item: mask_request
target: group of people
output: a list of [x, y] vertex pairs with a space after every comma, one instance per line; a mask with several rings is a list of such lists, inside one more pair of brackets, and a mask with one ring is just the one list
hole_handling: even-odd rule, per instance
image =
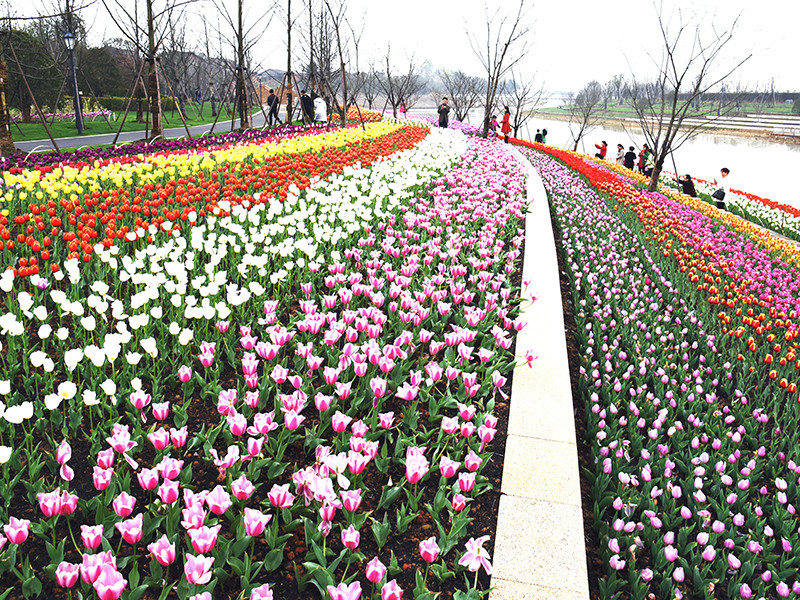
[[[327, 121], [327, 102], [323, 97], [317, 96], [313, 99], [309, 96], [305, 89], [302, 89], [300, 97], [300, 105], [304, 122], [310, 123]], [[278, 112], [281, 102], [275, 93], [274, 89], [270, 89], [267, 99], [268, 112], [267, 117], [269, 127], [284, 122], [280, 120]]]
[[[489, 127], [492, 132], [497, 135], [499, 129], [504, 139], [504, 143], [508, 143], [512, 128], [510, 121], [511, 117], [509, 106], [505, 106], [501, 122], [499, 124], [495, 115], [492, 115]], [[450, 108], [447, 97], [443, 97], [441, 103], [438, 108], [439, 122], [439, 126], [446, 128], [449, 122], [449, 116]], [[537, 129], [537, 135], [541, 136], [541, 133]], [[544, 135], [548, 132], [544, 129]]]
[[[653, 153], [646, 142], [638, 154], [638, 161], [634, 146], [629, 146], [627, 153], [622, 143], [617, 145], [616, 163], [632, 170], [637, 169], [647, 177], [651, 177], [654, 167], [654, 160]], [[727, 168], [722, 168], [720, 180], [714, 179], [713, 183], [715, 187], [711, 197], [715, 199], [716, 206], [721, 209], [727, 209], [724, 199], [730, 188], [727, 179], [731, 170]], [[681, 187], [683, 193], [692, 197], [698, 197], [691, 175], [686, 174], [682, 176], [676, 176], [675, 180]], [[601, 159], [606, 159], [608, 148], [607, 143], [604, 139], [600, 144], [594, 144], [598, 151], [594, 156]]]

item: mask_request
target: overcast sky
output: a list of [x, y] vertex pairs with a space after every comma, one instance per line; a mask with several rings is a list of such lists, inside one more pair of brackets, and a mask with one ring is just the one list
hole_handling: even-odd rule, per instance
[[[519, 68], [520, 76], [531, 77], [551, 91], [576, 91], [593, 78], [604, 83], [616, 74], [645, 74], [653, 64], [647, 54], [661, 56], [655, 9], [651, 0], [625, 0], [618, 2], [594, 0], [526, 0], [530, 6], [526, 22], [530, 28], [528, 50]], [[393, 57], [398, 64], [411, 54], [420, 62], [428, 59], [435, 68], [461, 69], [476, 75], [481, 75], [481, 66], [470, 47], [468, 31], [481, 41], [486, 37], [485, 0], [347, 0], [348, 15], [355, 28], [364, 25], [360, 56], [362, 69], [372, 61], [380, 61], [390, 43]], [[800, 16], [800, 0], [665, 0], [665, 15], [680, 7], [685, 19], [700, 19], [706, 36], [711, 34], [711, 25], [727, 31], [738, 15], [734, 43], [729, 45], [725, 65], [752, 54], [751, 58], [735, 73], [734, 82], [765, 85], [774, 78], [776, 90], [800, 91], [800, 70], [796, 66], [800, 48], [795, 38]], [[285, 26], [275, 17], [254, 48], [254, 60], [267, 68], [286, 68]], [[118, 37], [119, 33], [99, 2], [87, 11], [86, 20], [92, 25], [89, 43], [97, 43], [104, 38]], [[489, 3], [502, 13], [512, 12], [518, 3], [511, 0], [493, 0]], [[213, 4], [207, 0], [190, 6], [191, 11], [213, 13]], [[244, 0], [253, 15], [268, 3], [264, 0]], [[293, 12], [304, 10], [305, 0], [293, 0]], [[294, 54], [300, 57], [302, 41], [298, 32]], [[278, 0], [278, 4], [285, 9], [288, 0]], [[133, 0], [120, 0], [131, 5]]]

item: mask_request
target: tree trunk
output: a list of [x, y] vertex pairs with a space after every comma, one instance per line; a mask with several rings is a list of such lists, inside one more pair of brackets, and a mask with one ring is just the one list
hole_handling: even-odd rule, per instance
[[240, 129], [244, 130], [250, 128], [249, 110], [249, 106], [245, 81], [244, 64], [245, 59], [244, 50], [243, 15], [243, 0], [239, 0], [238, 5], [237, 56], [238, 61], [237, 74], [237, 95], [239, 107], [240, 119]]
[[148, 90], [152, 125], [150, 135], [151, 139], [155, 139], [163, 135], [163, 116], [161, 102], [160, 88], [156, 60], [156, 44], [155, 17], [153, 11], [153, 0], [147, 0], [148, 45]]
[[7, 64], [0, 57], [0, 155], [4, 156], [15, 153], [16, 149], [13, 142], [10, 126], [10, 115], [6, 101]]
[[291, 0], [288, 0], [287, 17], [287, 70], [286, 74], [287, 86], [286, 123], [288, 125], [292, 125], [292, 114], [293, 110], [292, 101], [292, 94], [293, 90], [292, 83], [291, 45]]
[[666, 157], [666, 153], [662, 153], [662, 154], [655, 162], [653, 171], [650, 180], [648, 187], [648, 191], [653, 192], [657, 190], [658, 182], [660, 174], [662, 171], [663, 167]]
[[21, 118], [23, 123], [31, 123], [31, 105], [24, 105], [21, 110]]

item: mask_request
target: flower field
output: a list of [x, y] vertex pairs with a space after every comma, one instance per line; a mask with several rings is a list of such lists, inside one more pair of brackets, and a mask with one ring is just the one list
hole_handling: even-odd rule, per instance
[[594, 527], [598, 534], [605, 573], [599, 583], [602, 598], [784, 598], [800, 596], [800, 526], [795, 507], [800, 474], [797, 337], [800, 281], [795, 250], [772, 239], [736, 217], [679, 194], [648, 193], [612, 167], [569, 152], [537, 145], [539, 151], [525, 150], [546, 184], [572, 288], [580, 359], [579, 386], [585, 407], [594, 465], [591, 471]]
[[362, 128], [290, 130], [285, 135], [160, 150], [10, 168], [4, 171], [0, 303], [0, 488], [0, 598], [198, 599], [223, 598], [433, 598], [440, 592], [458, 599], [483, 598], [491, 569], [488, 533], [478, 526], [496, 458], [497, 406], [505, 403], [514, 334], [524, 325], [518, 316], [524, 186], [521, 165], [506, 146], [426, 126], [380, 122]]

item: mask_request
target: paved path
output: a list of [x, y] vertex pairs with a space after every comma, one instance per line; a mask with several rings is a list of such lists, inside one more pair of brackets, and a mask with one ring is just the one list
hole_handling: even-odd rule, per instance
[[[55, 139], [59, 149], [82, 147], [114, 143], [115, 133], [87, 135]], [[55, 149], [49, 139], [26, 141], [14, 141], [15, 145], [21, 152], [46, 151]], [[145, 130], [137, 131], [122, 132], [119, 137], [118, 143], [142, 140]], [[164, 130], [164, 137], [170, 139], [186, 136], [186, 130], [182, 125], [178, 127], [170, 127]], [[220, 118], [215, 127], [214, 131], [218, 133], [230, 132], [231, 128], [230, 116], [226, 119]], [[193, 137], [202, 135], [210, 130], [212, 123], [188, 127], [189, 131]], [[260, 110], [252, 116], [253, 128], [262, 127], [265, 122], [264, 116]], [[238, 127], [239, 119], [234, 121], [234, 128]]]
[[514, 373], [494, 555], [491, 600], [588, 600], [589, 592], [575, 429], [557, 260], [546, 192], [539, 176], [527, 160], [519, 156], [529, 168], [528, 189], [529, 211], [527, 215], [523, 280], [532, 282], [523, 295], [526, 299], [534, 295], [539, 299], [522, 307], [528, 324], [517, 336], [516, 354], [521, 357], [529, 347], [539, 357], [531, 368], [526, 365], [517, 368]]

